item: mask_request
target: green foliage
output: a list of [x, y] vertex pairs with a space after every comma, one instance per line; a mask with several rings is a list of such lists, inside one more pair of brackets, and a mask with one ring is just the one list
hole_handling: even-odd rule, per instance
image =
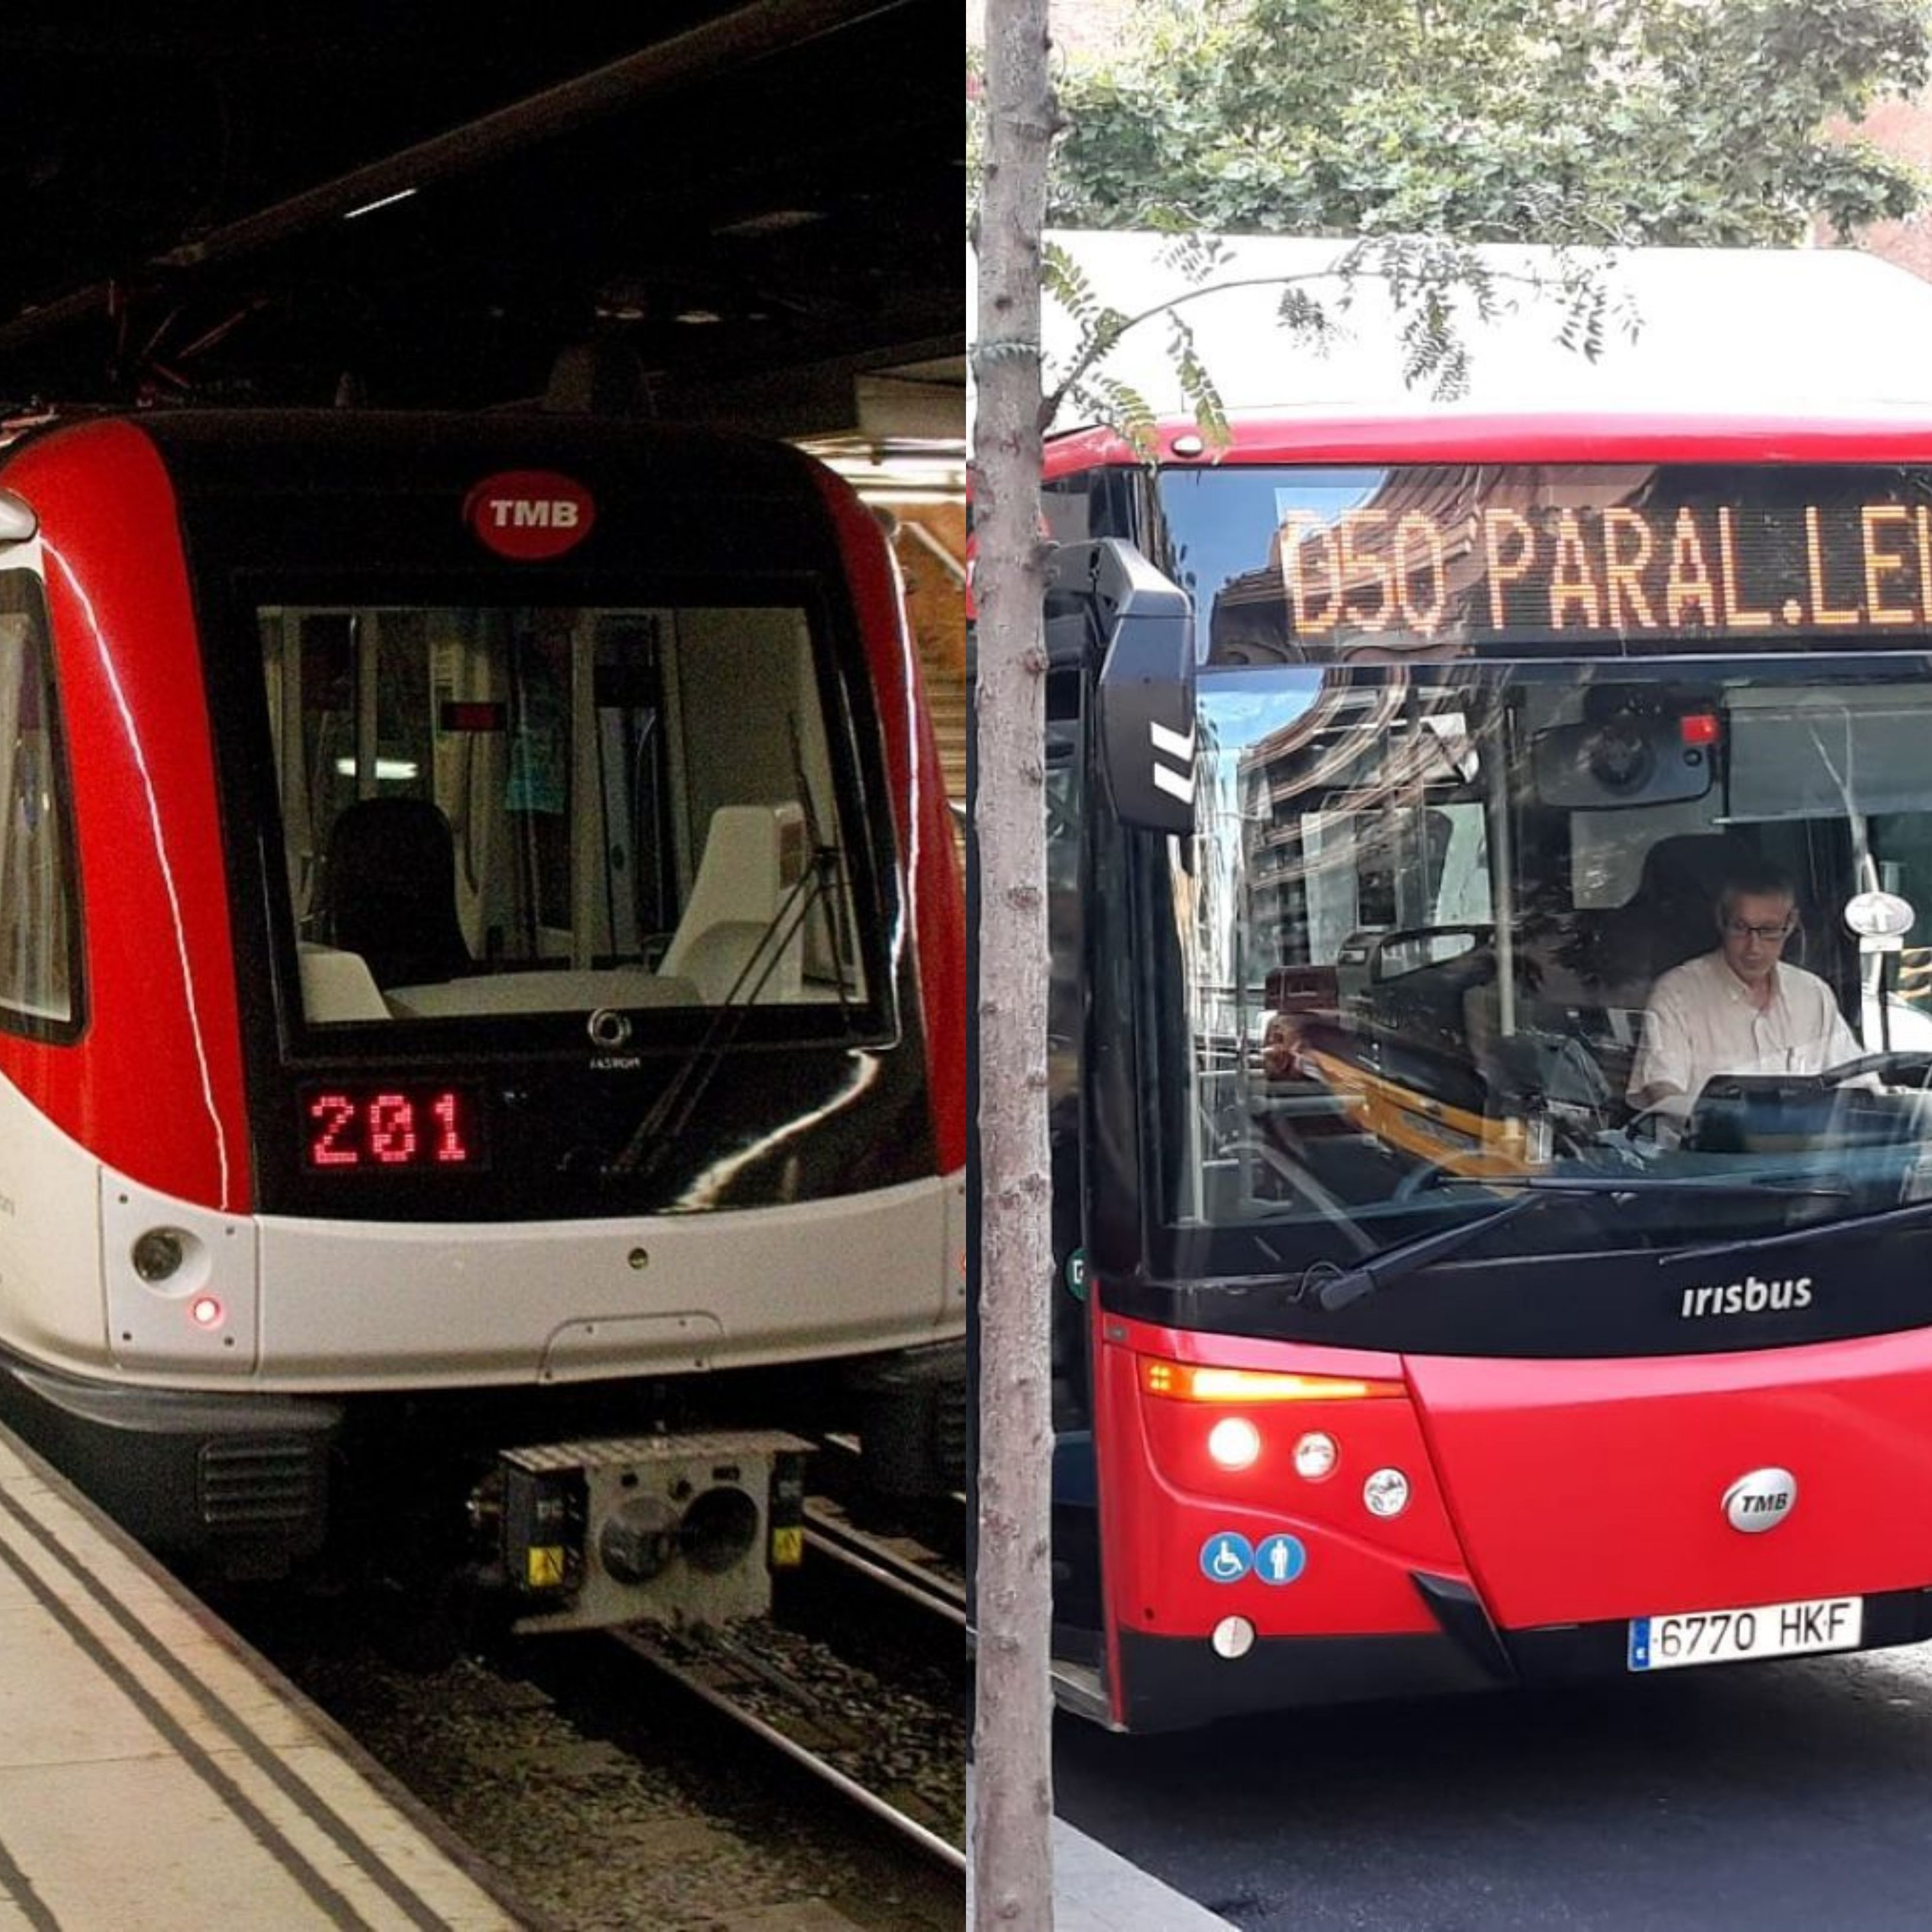
[[1481, 256], [1476, 245], [1444, 236], [1363, 236], [1339, 250], [1310, 278], [1325, 284], [1330, 306], [1296, 277], [1242, 275], [1229, 267], [1230, 247], [1223, 238], [1185, 232], [1170, 237], [1158, 259], [1190, 286], [1132, 316], [1102, 304], [1078, 261], [1058, 242], [1043, 244], [1042, 292], [1072, 317], [1076, 332], [1054, 389], [1043, 398], [1042, 427], [1052, 426], [1069, 404], [1080, 419], [1108, 424], [1150, 460], [1157, 447], [1155, 414], [1145, 398], [1105, 370], [1108, 355], [1126, 332], [1164, 318], [1168, 327], [1167, 362], [1198, 427], [1210, 446], [1224, 448], [1232, 439], [1226, 406], [1183, 310], [1201, 297], [1233, 287], [1264, 286], [1279, 290], [1276, 314], [1288, 337], [1312, 353], [1325, 353], [1364, 278], [1378, 281], [1397, 316], [1404, 382], [1448, 398], [1466, 390], [1470, 359], [1458, 312], [1489, 321], [1531, 293], [1550, 307], [1559, 342], [1593, 361], [1602, 352], [1612, 322], [1628, 337], [1638, 334], [1641, 320], [1627, 290], [1604, 274], [1600, 250], [1580, 256], [1562, 245], [1550, 250], [1548, 264], [1507, 272]]
[[[1917, 206], [1922, 182], [1910, 166], [1834, 129], [1886, 96], [1916, 94], [1932, 70], [1924, 0], [1206, 0], [1197, 10], [1161, 15], [1142, 47], [1110, 69], [1070, 75], [1060, 92], [1070, 124], [1057, 153], [1049, 219], [1057, 226], [1448, 237], [1466, 242], [1740, 245], [1792, 244], [1822, 220], [1840, 236]], [[1576, 338], [1586, 352], [1601, 338], [1601, 314]]]

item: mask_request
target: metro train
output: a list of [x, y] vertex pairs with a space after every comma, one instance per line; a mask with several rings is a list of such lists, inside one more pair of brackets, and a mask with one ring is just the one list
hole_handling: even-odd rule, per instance
[[885, 533], [842, 480], [792, 449], [715, 433], [583, 419], [184, 410], [57, 423], [22, 437], [0, 467], [0, 1415], [157, 1548], [220, 1575], [272, 1575], [337, 1553], [406, 1577], [494, 1585], [524, 1627], [756, 1615], [800, 1546], [803, 1461], [829, 1432], [858, 1436], [863, 1468], [896, 1492], [959, 1487], [964, 1457], [964, 923], [946, 806]]

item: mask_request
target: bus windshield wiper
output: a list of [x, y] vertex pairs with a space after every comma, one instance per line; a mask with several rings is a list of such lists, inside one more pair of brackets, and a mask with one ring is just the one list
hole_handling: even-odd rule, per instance
[[1562, 1178], [1540, 1176], [1442, 1177], [1436, 1184], [1518, 1190], [1516, 1198], [1469, 1222], [1396, 1244], [1370, 1259], [1328, 1277], [1315, 1291], [1315, 1299], [1324, 1312], [1336, 1312], [1472, 1245], [1486, 1233], [1553, 1198], [1633, 1198], [1660, 1193], [1733, 1198], [1844, 1196], [1848, 1190], [1836, 1187], [1634, 1175]]
[[1696, 1261], [1712, 1257], [1743, 1256], [1798, 1244], [1828, 1230], [1881, 1232], [1932, 1217], [1932, 1198], [1885, 1210], [1866, 1215], [1836, 1216], [1773, 1234], [1669, 1250], [1658, 1257], [1658, 1266]]

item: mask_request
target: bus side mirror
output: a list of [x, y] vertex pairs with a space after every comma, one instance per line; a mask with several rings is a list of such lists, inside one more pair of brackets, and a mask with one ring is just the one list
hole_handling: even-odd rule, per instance
[[1117, 538], [1062, 547], [1049, 564], [1049, 584], [1062, 598], [1072, 593], [1087, 612], [1089, 638], [1102, 652], [1096, 693], [1097, 745], [1113, 808], [1122, 824], [1184, 836], [1194, 831], [1196, 775], [1196, 662], [1192, 610], [1187, 596], [1132, 545]]

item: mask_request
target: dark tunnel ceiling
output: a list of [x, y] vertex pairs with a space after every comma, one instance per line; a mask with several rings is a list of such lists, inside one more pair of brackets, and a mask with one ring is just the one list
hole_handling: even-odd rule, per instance
[[[184, 7], [148, 32], [52, 8], [0, 25], [0, 184], [8, 216], [0, 264], [0, 412], [18, 416], [44, 402], [322, 403], [350, 395], [381, 406], [500, 407], [542, 397], [565, 350], [576, 397], [670, 414], [770, 415], [776, 430], [810, 430], [860, 372], [905, 370], [943, 398], [962, 380], [962, 141], [958, 14], [944, 0], [658, 0], [647, 7], [316, 5], [283, 28], [266, 11], [222, 28]], [[414, 194], [349, 219], [351, 210], [409, 187]]]

